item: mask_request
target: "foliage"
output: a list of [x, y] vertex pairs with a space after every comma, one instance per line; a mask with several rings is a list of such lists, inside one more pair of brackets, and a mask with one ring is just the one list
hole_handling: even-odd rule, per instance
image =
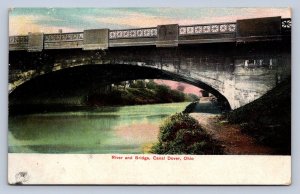
[[155, 90], [157, 97], [163, 101], [170, 102], [169, 100], [170, 98], [169, 99], [170, 95], [170, 90], [171, 90], [169, 86], [163, 85], [157, 85], [155, 89]]
[[148, 80], [150, 81], [146, 83], [146, 88], [151, 89], [155, 89], [157, 85], [153, 80]]
[[146, 84], [145, 81], [141, 80], [138, 80], [134, 82], [129, 86], [132, 88], [145, 88]]
[[206, 133], [195, 119], [191, 117], [187, 114], [181, 113], [177, 113], [165, 119], [160, 127], [159, 142], [152, 147], [152, 153], [161, 154], [222, 154], [222, 150], [220, 146], [212, 139], [210, 135]]
[[177, 90], [173, 90], [168, 86], [164, 85], [160, 85], [151, 80], [148, 83], [143, 80], [138, 80], [136, 81], [131, 81], [128, 88], [125, 82], [121, 82], [115, 85], [112, 91], [108, 92], [103, 92], [93, 93], [88, 96], [85, 102], [86, 104], [94, 106], [109, 105], [129, 105], [142, 104], [165, 103], [177, 102], [192, 101], [196, 101], [200, 99], [197, 96], [192, 94], [185, 94], [182, 92]]

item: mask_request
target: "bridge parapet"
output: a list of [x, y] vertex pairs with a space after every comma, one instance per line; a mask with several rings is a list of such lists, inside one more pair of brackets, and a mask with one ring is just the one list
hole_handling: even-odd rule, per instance
[[72, 48], [82, 48], [83, 44], [83, 32], [77, 32], [73, 33], [63, 33], [45, 34], [44, 37], [44, 49], [53, 49]]
[[194, 35], [209, 33], [235, 33], [236, 31], [236, 23], [222, 23], [220, 24], [210, 24], [196, 25], [180, 26], [179, 29], [179, 36]]
[[109, 40], [109, 30], [107, 29], [93, 29], [91, 30], [85, 30], [83, 34], [83, 50], [92, 50], [107, 49], [109, 45], [108, 46]]
[[117, 30], [110, 30], [109, 33], [109, 39], [114, 39], [131, 38], [138, 38], [153, 37], [157, 37], [157, 28], [155, 27], [151, 28], [141, 28], [135, 29]]
[[[238, 20], [237, 22], [208, 24], [200, 24], [184, 26], [172, 25], [161, 25], [156, 27], [118, 30], [98, 29], [98, 34], [96, 39], [93, 39], [99, 41], [94, 43], [92, 38], [89, 42], [87, 36], [94, 30], [86, 30], [85, 32], [42, 34], [38, 36], [43, 36], [43, 40], [38, 49], [34, 48], [30, 43], [32, 39], [30, 34], [25, 36], [9, 36], [9, 51], [19, 50], [40, 51], [43, 49], [73, 49], [80, 48], [86, 50], [91, 50], [106, 49], [110, 47], [135, 46], [148, 46], [150, 45], [158, 47], [172, 47], [184, 44], [219, 43], [217, 42], [238, 42], [261, 41], [280, 40], [282, 36], [289, 35], [291, 31], [291, 19], [289, 18], [282, 19], [281, 17], [271, 17], [269, 18], [259, 18], [243, 20]], [[33, 42], [37, 42], [35, 38]], [[269, 38], [271, 34], [273, 37]], [[257, 38], [259, 34], [260, 38]]]
[[26, 35], [22, 36], [10, 36], [9, 39], [9, 50], [27, 50], [28, 46], [28, 36]]
[[28, 38], [28, 51], [31, 52], [39, 52], [43, 50], [44, 46], [44, 34], [42, 33], [29, 33]]

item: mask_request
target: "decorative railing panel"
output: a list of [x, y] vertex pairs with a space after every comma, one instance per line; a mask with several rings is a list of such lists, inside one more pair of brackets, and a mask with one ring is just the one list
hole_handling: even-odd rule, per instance
[[65, 33], [49, 34], [45, 34], [44, 37], [44, 48], [47, 49], [57, 49], [78, 48], [82, 48], [83, 40], [83, 32], [77, 32], [73, 33]]
[[83, 40], [83, 33], [81, 32], [78, 32], [74, 33], [67, 33], [51, 34], [45, 34], [44, 38], [45, 42], [50, 42], [67, 41], [76, 41]]
[[10, 36], [9, 39], [9, 44], [28, 44], [28, 36]]
[[157, 37], [157, 28], [142, 28], [140, 29], [119, 30], [110, 30], [109, 33], [109, 39], [116, 39], [133, 38], [138, 38], [153, 37]]
[[222, 24], [212, 24], [198, 25], [184, 26], [180, 26], [179, 29], [179, 34], [180, 36], [189, 35], [195, 35], [209, 33], [234, 33], [236, 30], [236, 24], [234, 23], [224, 23]]
[[288, 19], [283, 19], [281, 20], [281, 24], [282, 28], [286, 30], [289, 29], [290, 30], [292, 26], [292, 23], [290, 18], [286, 18]]

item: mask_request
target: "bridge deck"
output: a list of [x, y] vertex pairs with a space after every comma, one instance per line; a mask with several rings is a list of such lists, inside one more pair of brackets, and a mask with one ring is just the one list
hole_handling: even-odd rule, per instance
[[46, 49], [69, 49], [80, 48], [86, 50], [106, 49], [110, 47], [139, 46], [145, 46], [170, 47], [186, 44], [218, 43], [221, 42], [238, 42], [259, 41], [280, 40], [282, 36], [290, 35], [291, 27], [291, 18], [283, 19], [280, 17], [272, 17], [270, 18], [264, 18], [243, 20], [239, 20], [236, 22], [212, 24], [203, 24], [184, 26], [180, 26], [176, 24], [170, 25], [161, 25], [156, 27], [118, 30], [101, 29], [95, 30], [86, 30], [83, 32], [46, 34], [40, 33], [29, 33], [28, 35], [18, 36], [9, 36], [9, 50], [12, 51], [18, 50], [39, 51]]

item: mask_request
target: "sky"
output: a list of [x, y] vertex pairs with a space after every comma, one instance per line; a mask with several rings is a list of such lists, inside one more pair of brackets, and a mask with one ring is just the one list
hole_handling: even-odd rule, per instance
[[286, 8], [155, 8], [150, 8], [14, 8], [9, 11], [9, 35], [25, 35], [29, 32], [36, 32], [53, 33], [58, 32], [60, 28], [65, 32], [77, 32], [82, 31], [85, 29], [99, 29], [103, 28], [116, 29], [120, 29], [146, 27], [153, 27], [164, 24], [174, 24], [185, 25], [210, 23], [233, 22], [239, 19], [278, 16], [285, 18], [291, 17], [290, 9]]
[[155, 79], [157, 80], [153, 80], [158, 84], [170, 86], [170, 88], [176, 90], [179, 85], [183, 86], [184, 88], [183, 92], [188, 94], [191, 93], [189, 94], [194, 94], [198, 96], [200, 95], [200, 88], [197, 87], [186, 83], [178, 82], [169, 80], [165, 80]]

